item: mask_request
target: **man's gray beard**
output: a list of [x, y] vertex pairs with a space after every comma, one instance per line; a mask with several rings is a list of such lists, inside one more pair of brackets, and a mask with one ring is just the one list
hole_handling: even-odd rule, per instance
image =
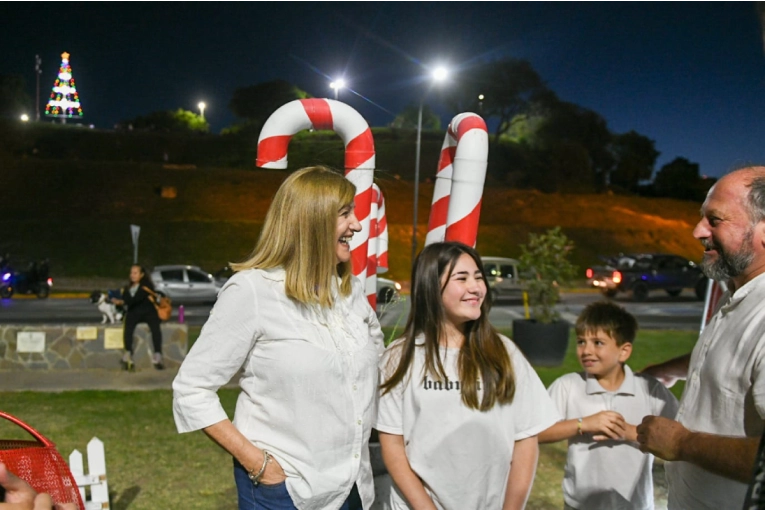
[[701, 269], [707, 277], [717, 281], [722, 281], [726, 282], [732, 278], [739, 276], [752, 263], [754, 256], [754, 251], [751, 247], [751, 241], [753, 238], [753, 228], [750, 228], [746, 233], [740, 249], [736, 252], [730, 253], [723, 251], [722, 247], [715, 245], [714, 247], [718, 253], [717, 259], [704, 258], [701, 263]]

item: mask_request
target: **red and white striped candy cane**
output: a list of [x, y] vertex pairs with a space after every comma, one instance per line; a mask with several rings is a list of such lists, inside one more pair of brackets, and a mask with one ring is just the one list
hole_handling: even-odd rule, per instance
[[[351, 241], [352, 262], [353, 272], [366, 287], [366, 279], [371, 278], [376, 283], [376, 274], [367, 275], [367, 248], [370, 230], [370, 218], [375, 160], [374, 144], [372, 134], [368, 124], [356, 110], [341, 102], [333, 100], [312, 98], [292, 101], [277, 109], [267, 120], [260, 134], [256, 164], [260, 167], [282, 169], [287, 168], [287, 149], [292, 136], [302, 130], [311, 128], [333, 130], [340, 136], [345, 145], [345, 176], [356, 186], [355, 213], [361, 224], [362, 230], [354, 235]], [[373, 307], [377, 293], [373, 292], [368, 298]]]
[[[378, 185], [372, 184], [372, 196], [370, 214], [369, 239], [367, 249], [367, 268], [366, 275], [377, 275], [378, 256], [378, 212], [380, 191]], [[365, 291], [371, 303], [372, 294], [374, 294], [374, 300], [376, 305], [376, 277], [374, 278], [367, 278]]]
[[427, 233], [425, 241], [425, 245], [443, 241], [445, 237], [446, 223], [452, 184], [453, 162], [457, 144], [457, 140], [451, 129], [451, 123], [447, 130], [441, 150], [434, 188]]
[[366, 293], [371, 304], [375, 307], [377, 294], [376, 283], [376, 278], [369, 278], [369, 275], [375, 275], [379, 273], [385, 273], [388, 269], [388, 242], [387, 219], [385, 215], [385, 206], [383, 194], [377, 185], [373, 183], [372, 190], [372, 197], [370, 217], [370, 233], [368, 247]]
[[375, 184], [379, 192], [377, 203], [378, 207], [377, 218], [377, 266], [376, 271], [378, 274], [387, 272], [389, 268], [388, 263], [388, 242], [389, 240], [385, 201], [383, 194]]
[[481, 117], [473, 113], [463, 113], [454, 117], [449, 125], [441, 153], [430, 218], [426, 244], [443, 241], [459, 241], [471, 246], [475, 246], [477, 237], [481, 203], [488, 159], [488, 135], [485, 122]]
[[709, 279], [708, 282], [700, 329], [701, 334], [717, 310], [720, 301], [727, 290], [727, 285], [723, 282], [719, 282]]

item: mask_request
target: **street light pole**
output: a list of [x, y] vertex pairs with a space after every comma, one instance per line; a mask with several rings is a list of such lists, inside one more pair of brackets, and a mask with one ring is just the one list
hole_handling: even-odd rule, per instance
[[416, 256], [417, 248], [418, 207], [419, 189], [420, 157], [421, 151], [421, 135], [422, 127], [423, 101], [421, 100], [419, 105], [417, 131], [416, 144], [416, 156], [414, 182], [414, 203], [413, 220], [412, 243], [411, 261], [413, 267]]
[[36, 122], [40, 122], [40, 85], [41, 65], [42, 61], [39, 55], [35, 55], [35, 59], [36, 83], [36, 116], [35, 118]]
[[[416, 150], [415, 172], [414, 179], [414, 205], [413, 218], [412, 241], [412, 246], [411, 261], [413, 267], [417, 252], [417, 236], [418, 218], [419, 184], [420, 162], [423, 107], [425, 96], [423, 95], [419, 104], [417, 129]], [[442, 67], [437, 67], [432, 72], [431, 78], [433, 83], [444, 81], [448, 75], [448, 71]]]
[[202, 120], [205, 120], [204, 112], [206, 107], [206, 105], [204, 102], [200, 102], [198, 103], [198, 107], [200, 110], [200, 115]]

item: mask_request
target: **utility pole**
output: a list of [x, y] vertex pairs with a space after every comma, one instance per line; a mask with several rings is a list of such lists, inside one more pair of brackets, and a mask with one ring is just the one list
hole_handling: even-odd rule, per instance
[[36, 117], [35, 119], [38, 123], [40, 120], [40, 85], [41, 65], [42, 61], [39, 55], [35, 55], [35, 59], [36, 85]]

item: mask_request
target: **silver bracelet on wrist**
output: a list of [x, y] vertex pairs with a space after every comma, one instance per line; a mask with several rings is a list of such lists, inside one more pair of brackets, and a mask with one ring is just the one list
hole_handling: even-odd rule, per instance
[[248, 471], [248, 476], [252, 483], [256, 486], [259, 484], [261, 479], [265, 472], [267, 465], [271, 458], [271, 454], [265, 450], [263, 450], [264, 460], [262, 465], [257, 473], [254, 473], [255, 469]]

